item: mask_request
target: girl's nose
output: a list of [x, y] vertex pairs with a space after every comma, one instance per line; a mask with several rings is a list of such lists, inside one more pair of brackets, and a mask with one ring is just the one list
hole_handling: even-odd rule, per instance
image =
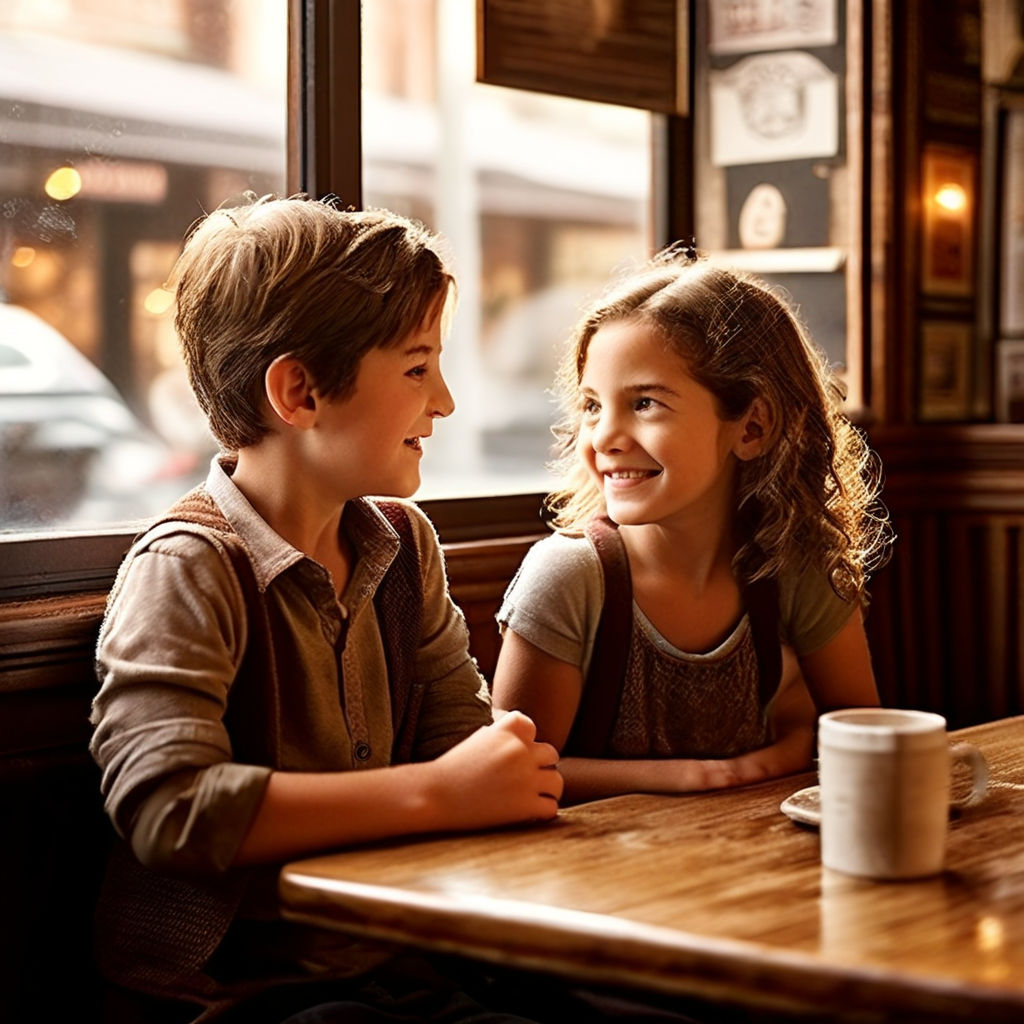
[[595, 451], [605, 453], [621, 451], [627, 443], [620, 424], [611, 411], [604, 411], [592, 428], [591, 437], [591, 444]]

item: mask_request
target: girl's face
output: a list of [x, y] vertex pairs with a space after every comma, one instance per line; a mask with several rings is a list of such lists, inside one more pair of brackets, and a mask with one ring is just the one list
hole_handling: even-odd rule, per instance
[[713, 393], [694, 380], [683, 361], [649, 325], [616, 321], [599, 328], [590, 340], [580, 386], [582, 415], [577, 450], [603, 496], [609, 517], [621, 525], [656, 524], [694, 526], [702, 522], [719, 523], [733, 514], [734, 453], [743, 434], [745, 417], [733, 422], [721, 420]]

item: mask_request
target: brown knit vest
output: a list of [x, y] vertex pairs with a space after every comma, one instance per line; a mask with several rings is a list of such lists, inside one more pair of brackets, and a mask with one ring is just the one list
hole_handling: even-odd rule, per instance
[[[633, 630], [633, 597], [628, 557], [616, 524], [605, 516], [596, 516], [587, 522], [584, 532], [597, 553], [603, 572], [605, 598], [598, 625], [588, 674], [585, 680], [579, 708], [563, 751], [565, 755], [596, 758], [606, 756], [620, 704]], [[778, 596], [774, 580], [760, 580], [742, 588], [759, 667], [759, 691], [762, 708], [766, 708], [781, 680], [782, 657], [778, 631]]]
[[[158, 874], [141, 865], [123, 841], [115, 842], [94, 924], [97, 959], [105, 976], [127, 987], [165, 997], [173, 993], [213, 1007], [228, 995], [203, 969], [225, 936], [243, 898], [253, 872], [235, 867], [216, 880], [192, 880]], [[181, 522], [209, 529], [230, 560], [243, 592], [250, 638], [232, 687], [225, 719], [236, 762], [277, 768], [278, 742], [277, 713], [280, 672], [275, 659], [273, 612], [259, 588], [247, 548], [209, 494], [201, 485], [183, 497], [149, 529], [166, 522]], [[374, 502], [400, 535], [400, 549], [379, 585], [374, 601], [387, 662], [394, 736], [392, 763], [410, 760], [423, 689], [414, 677], [415, 657], [422, 625], [423, 595], [418, 555], [407, 511], [398, 502]]]

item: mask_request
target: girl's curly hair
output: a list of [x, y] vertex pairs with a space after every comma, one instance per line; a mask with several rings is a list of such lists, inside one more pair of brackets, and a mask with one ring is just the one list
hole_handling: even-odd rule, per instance
[[838, 596], [851, 601], [863, 595], [868, 576], [886, 561], [893, 536], [881, 498], [881, 466], [862, 433], [841, 413], [842, 388], [785, 301], [758, 278], [669, 250], [655, 257], [596, 302], [578, 323], [557, 380], [566, 415], [555, 431], [564, 485], [547, 497], [558, 529], [577, 530], [592, 515], [605, 513], [603, 496], [577, 453], [581, 412], [578, 392], [591, 339], [601, 326], [615, 322], [635, 322], [657, 330], [684, 360], [692, 377], [715, 396], [723, 420], [739, 420], [758, 396], [771, 410], [772, 428], [764, 455], [738, 464], [737, 516], [741, 542], [732, 564], [742, 582], [778, 576], [782, 570], [814, 564], [827, 575]]

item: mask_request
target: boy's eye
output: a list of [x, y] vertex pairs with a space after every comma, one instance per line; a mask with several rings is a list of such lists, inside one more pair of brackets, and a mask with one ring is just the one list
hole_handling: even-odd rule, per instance
[[420, 365], [409, 370], [406, 375], [417, 378], [425, 375], [427, 371], [427, 367], [424, 365]]
[[652, 398], [644, 396], [636, 399], [634, 403], [634, 409], [641, 412], [653, 408], [655, 403]]

